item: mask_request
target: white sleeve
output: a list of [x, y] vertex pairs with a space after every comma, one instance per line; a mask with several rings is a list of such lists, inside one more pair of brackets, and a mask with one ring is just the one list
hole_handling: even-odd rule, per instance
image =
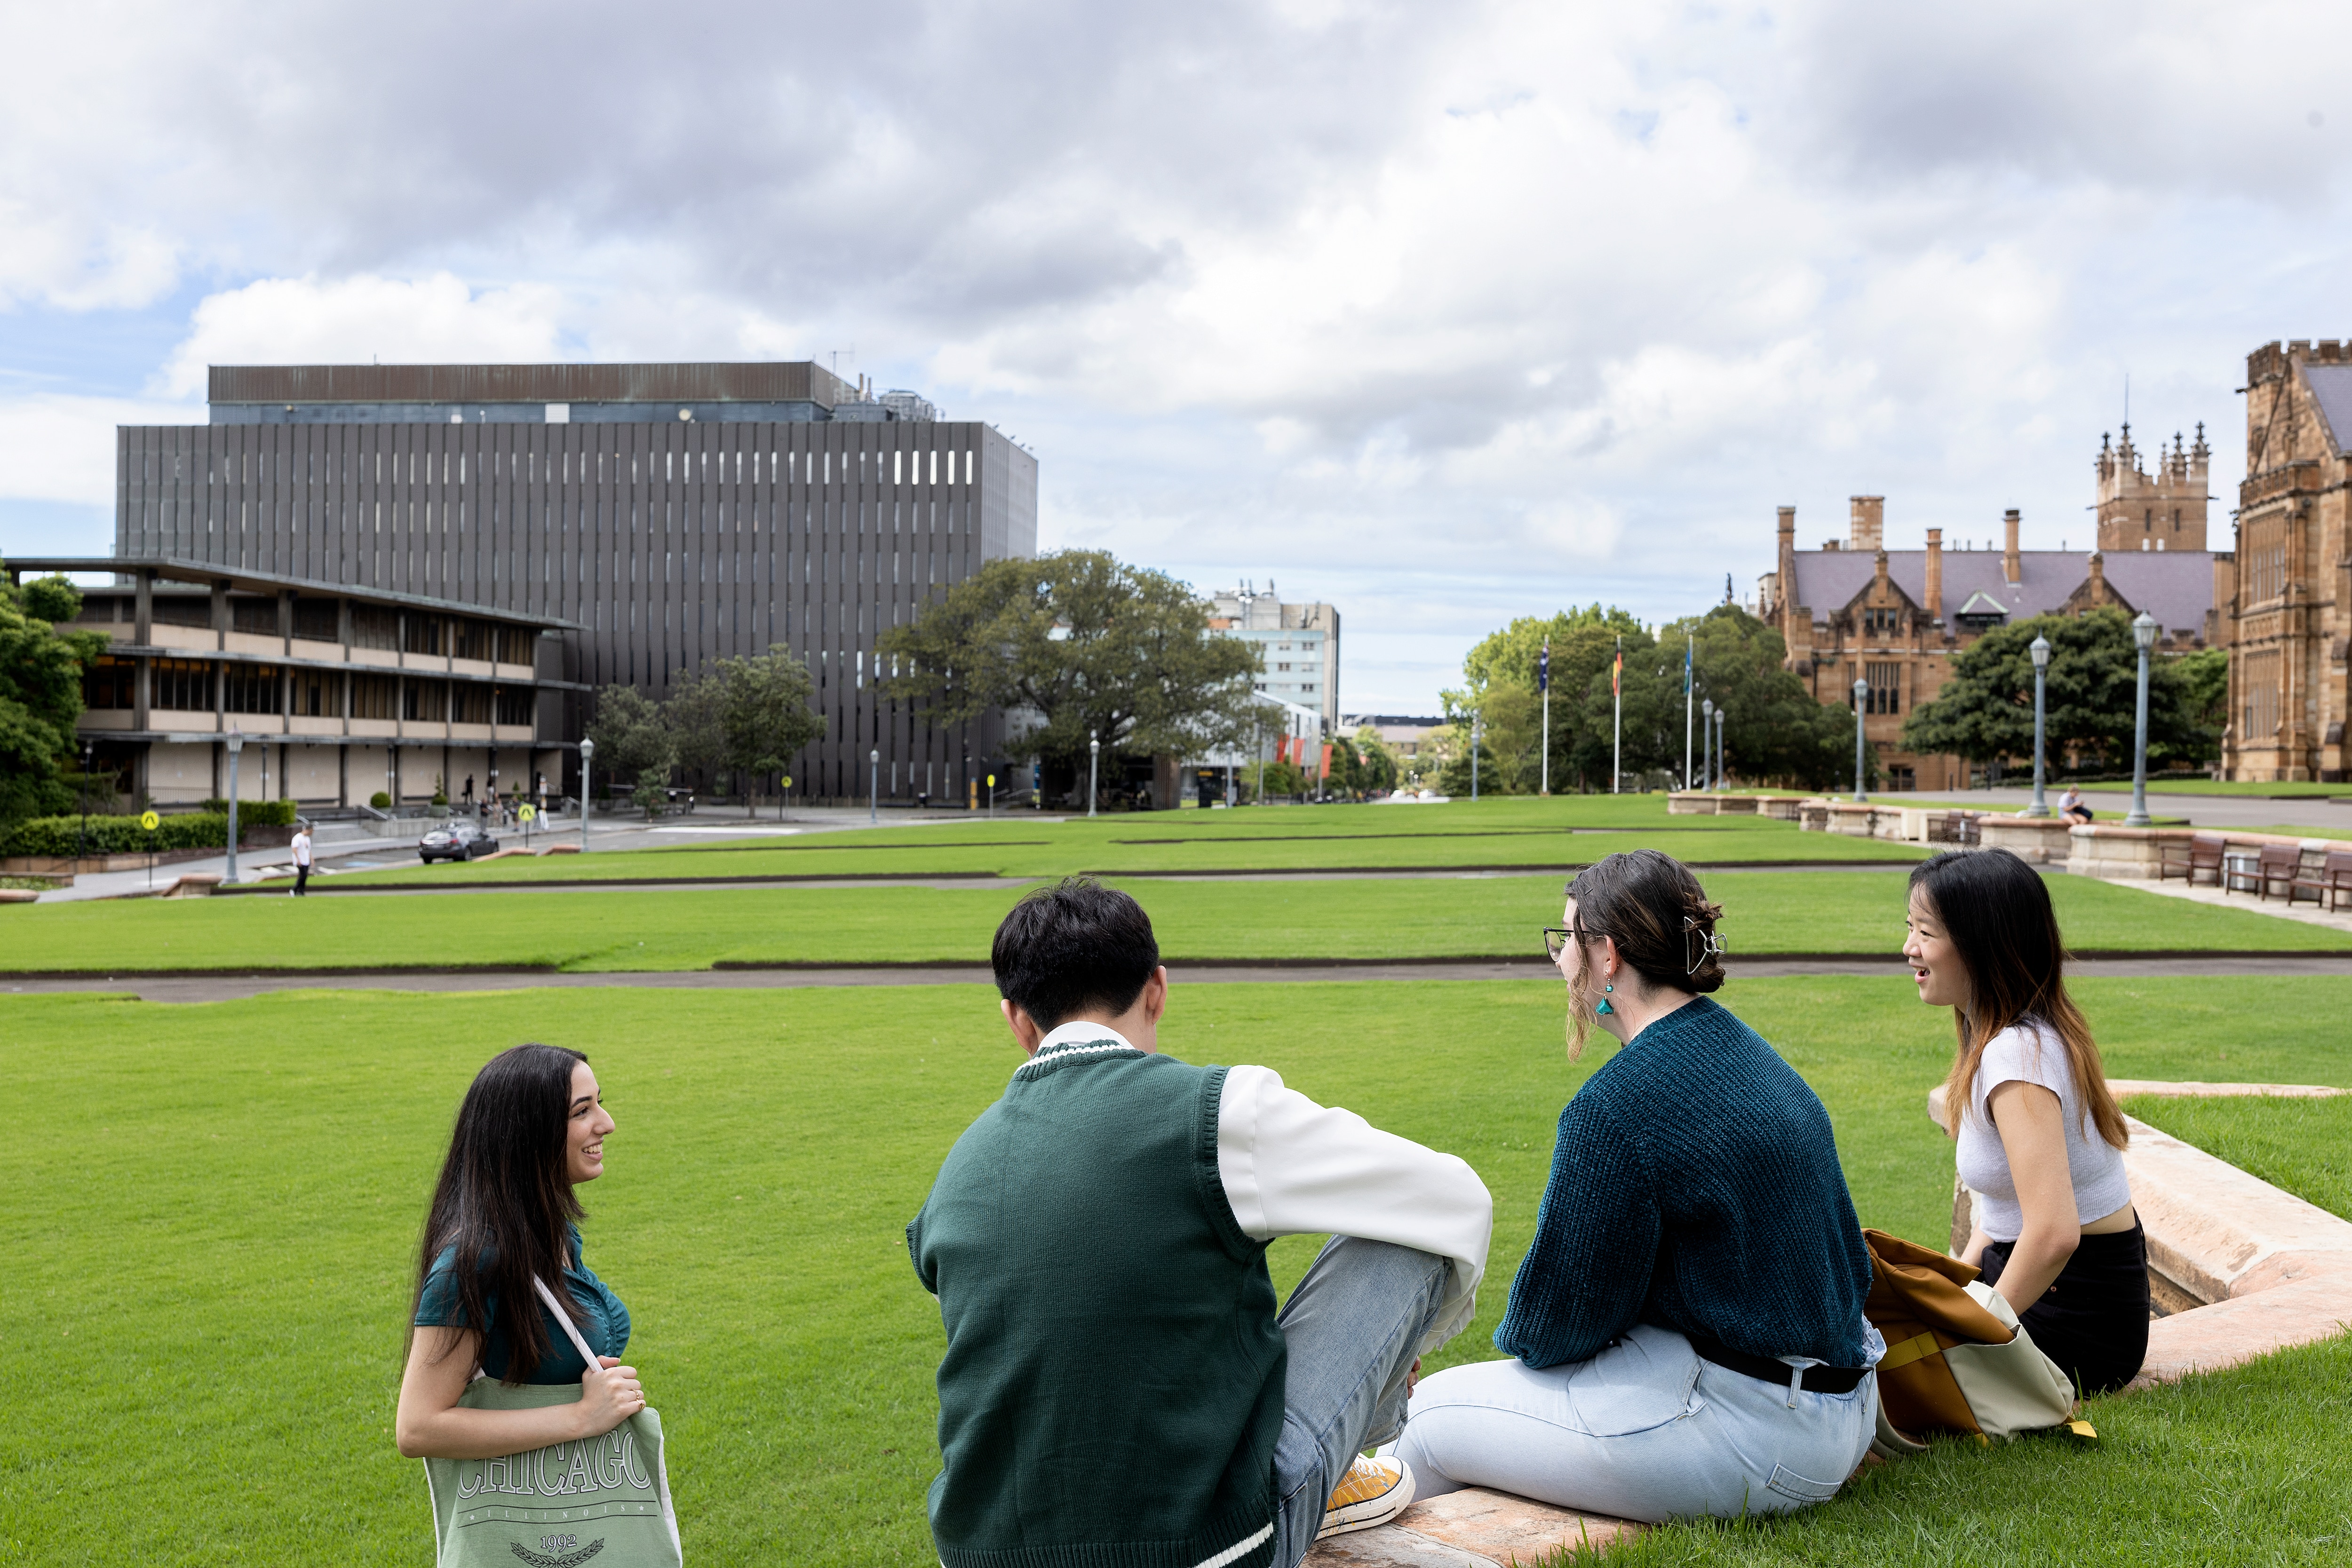
[[1218, 1164], [1222, 1184], [1237, 1222], [1252, 1239], [1267, 1240], [1283, 1235], [1331, 1233], [1393, 1243], [1446, 1258], [1453, 1265], [1444, 1304], [1422, 1348], [1431, 1350], [1465, 1328], [1473, 1315], [1491, 1237], [1492, 1202], [1486, 1188], [1465, 1162], [1372, 1127], [1351, 1110], [1323, 1107], [1285, 1086], [1276, 1072], [1247, 1065], [1228, 1069], [1219, 1108]]

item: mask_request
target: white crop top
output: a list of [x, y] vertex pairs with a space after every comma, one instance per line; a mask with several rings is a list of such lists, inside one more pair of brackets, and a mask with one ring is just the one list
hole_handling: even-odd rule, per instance
[[1957, 1142], [1957, 1163], [1960, 1181], [1985, 1199], [1979, 1218], [1985, 1233], [1995, 1241], [2014, 1242], [2022, 1231], [2022, 1213], [2004, 1148], [1989, 1110], [1989, 1097], [2002, 1084], [2018, 1080], [2045, 1087], [2060, 1099], [2067, 1156], [2079, 1222], [2087, 1223], [2115, 1212], [2132, 1201], [2121, 1151], [2106, 1142], [2089, 1116], [2062, 1038], [2046, 1026], [2030, 1019], [1994, 1036], [1982, 1053]]

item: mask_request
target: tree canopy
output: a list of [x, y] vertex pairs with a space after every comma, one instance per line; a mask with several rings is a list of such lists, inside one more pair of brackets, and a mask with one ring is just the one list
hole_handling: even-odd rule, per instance
[[[1974, 762], [2031, 757], [2033, 744], [2033, 670], [2029, 648], [2038, 635], [2053, 645], [2045, 682], [2045, 740], [2052, 754], [2089, 758], [2108, 772], [2130, 766], [2136, 727], [2137, 654], [2127, 616], [2117, 607], [2105, 605], [2081, 616], [2044, 616], [1997, 628], [1953, 658], [1950, 673], [1935, 700], [1916, 708], [1903, 726], [1904, 745], [1920, 752], [1954, 752]], [[2217, 753], [2219, 733], [2215, 679], [2226, 681], [2226, 664], [2158, 657], [2151, 662], [2149, 700], [2150, 758], [2153, 762], [2208, 760]]]
[[108, 639], [95, 632], [58, 632], [58, 624], [73, 621], [80, 612], [81, 594], [62, 577], [47, 577], [14, 586], [0, 577], [0, 822], [72, 811], [75, 795], [68, 780], [78, 772], [76, 723], [83, 709], [81, 676], [104, 650]]
[[905, 625], [886, 629], [877, 642], [886, 695], [926, 707], [933, 723], [966, 723], [993, 707], [1008, 714], [1008, 753], [1037, 757], [1062, 781], [1082, 775], [1090, 739], [1098, 736], [1104, 750], [1127, 754], [1192, 753], [1247, 742], [1269, 708], [1254, 692], [1260, 658], [1254, 645], [1210, 631], [1207, 606], [1187, 584], [1160, 573], [1119, 562], [1108, 552], [1076, 550], [987, 563], [974, 576], [945, 589]]
[[[1726, 753], [1738, 776], [1824, 788], [1850, 774], [1853, 720], [1849, 708], [1816, 702], [1801, 679], [1782, 668], [1786, 648], [1777, 631], [1734, 605], [1722, 605], [1652, 632], [1624, 611], [1599, 605], [1547, 617], [1524, 617], [1481, 641], [1465, 658], [1465, 689], [1443, 694], [1455, 722], [1441, 782], [1449, 794], [1467, 790], [1469, 719], [1475, 710], [1482, 719], [1481, 793], [1534, 793], [1543, 778], [1542, 706], [1537, 689], [1538, 651], [1550, 639], [1550, 785], [1555, 792], [1609, 787], [1619, 704], [1612, 690], [1612, 668], [1622, 640], [1622, 766], [1630, 777], [1662, 772], [1679, 778], [1684, 771], [1685, 716], [1683, 659], [1687, 637], [1692, 652], [1691, 709], [1708, 698], [1727, 713]], [[1705, 742], [1695, 721], [1689, 731], [1694, 770]]]

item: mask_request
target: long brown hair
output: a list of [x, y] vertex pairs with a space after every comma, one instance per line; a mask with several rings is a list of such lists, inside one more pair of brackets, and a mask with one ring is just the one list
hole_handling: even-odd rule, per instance
[[502, 1383], [527, 1383], [551, 1344], [533, 1279], [545, 1280], [576, 1322], [583, 1316], [568, 1289], [559, 1288], [569, 1259], [565, 1228], [585, 1216], [568, 1173], [568, 1130], [574, 1068], [588, 1058], [576, 1050], [533, 1043], [514, 1047], [492, 1058], [477, 1075], [461, 1105], [424, 1230], [411, 1315], [441, 1251], [454, 1247], [452, 1279], [457, 1326], [480, 1331], [486, 1343], [492, 1328], [503, 1328], [509, 1356]]
[[1968, 1001], [1954, 1010], [1958, 1049], [1944, 1089], [1947, 1131], [1957, 1138], [1986, 1045], [2001, 1031], [2022, 1023], [2039, 1023], [2063, 1041], [2085, 1112], [2105, 1142], [2120, 1150], [2128, 1143], [2128, 1130], [2105, 1078], [2101, 1058], [2086, 1022], [2066, 991], [2063, 980], [2064, 947], [2048, 891], [2040, 874], [2010, 851], [1997, 849], [1944, 852], [1917, 866], [1909, 878], [1909, 892], [1926, 901], [1968, 973]]
[[1659, 850], [1642, 849], [1612, 854], [1587, 868], [1565, 887], [1566, 895], [1577, 903], [1574, 928], [1580, 962], [1570, 989], [1569, 1057], [1575, 1060], [1599, 1020], [1583, 993], [1591, 959], [1589, 943], [1603, 935], [1614, 940], [1619, 958], [1649, 986], [1704, 994], [1719, 989], [1727, 977], [1719, 958], [1723, 950], [1715, 930], [1722, 908], [1706, 898], [1696, 876], [1682, 863]]

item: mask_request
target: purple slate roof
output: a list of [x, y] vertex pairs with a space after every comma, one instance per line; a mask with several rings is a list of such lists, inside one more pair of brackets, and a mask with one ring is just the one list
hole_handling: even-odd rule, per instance
[[2313, 391], [2338, 453], [2346, 449], [2347, 436], [2352, 436], [2352, 365], [2324, 365], [2306, 363], [2303, 365], [2304, 375]]
[[[2020, 584], [2011, 584], [2003, 575], [2000, 551], [1944, 551], [1942, 556], [1943, 605], [1925, 605], [1926, 552], [1888, 551], [1889, 579], [1932, 616], [1948, 618], [1979, 592], [2007, 607], [2011, 621], [2058, 611], [2089, 575], [2086, 552], [2021, 551]], [[2213, 592], [2212, 556], [2208, 551], [2112, 552], [2105, 558], [2105, 574], [2113, 590], [2136, 609], [2150, 612], [2167, 632], [2201, 636]], [[1802, 551], [1796, 552], [1795, 601], [1821, 619], [1843, 608], [1868, 587], [1874, 575], [1874, 557], [1864, 552]]]

